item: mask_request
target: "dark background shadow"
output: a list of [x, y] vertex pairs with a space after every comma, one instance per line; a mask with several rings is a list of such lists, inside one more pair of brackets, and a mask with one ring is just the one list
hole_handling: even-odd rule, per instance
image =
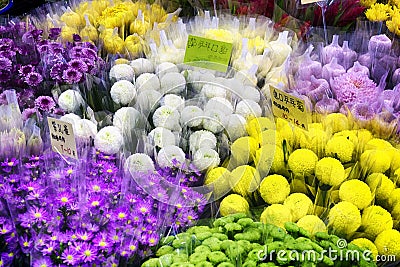
[[11, 8], [1, 15], [5, 15], [16, 16], [22, 15], [39, 6], [45, 3], [47, 1], [43, 0], [13, 0], [13, 5]]

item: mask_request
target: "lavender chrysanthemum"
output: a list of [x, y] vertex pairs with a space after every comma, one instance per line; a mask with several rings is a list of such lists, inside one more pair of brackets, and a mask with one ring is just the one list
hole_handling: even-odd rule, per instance
[[363, 121], [367, 121], [372, 119], [375, 117], [376, 113], [372, 106], [371, 105], [367, 103], [358, 103], [353, 106], [352, 105], [351, 111], [352, 115], [358, 120]]
[[66, 64], [62, 62], [59, 62], [54, 64], [50, 71], [50, 77], [53, 79], [60, 81], [62, 80], [63, 72], [67, 69], [67, 65]]
[[49, 31], [49, 39], [54, 40], [55, 40], [60, 36], [61, 32], [61, 28], [51, 28]]
[[81, 74], [78, 70], [71, 68], [67, 68], [69, 69], [64, 70], [63, 75], [62, 77], [64, 81], [70, 84], [78, 83], [81, 82], [82, 76], [83, 78], [82, 72]]
[[35, 107], [40, 110], [47, 112], [49, 112], [53, 110], [55, 106], [55, 102], [54, 101], [51, 97], [47, 96], [39, 96], [35, 101]]
[[29, 74], [30, 73], [35, 71], [35, 67], [32, 65], [28, 64], [28, 65], [21, 66], [19, 70], [18, 71], [21, 76], [25, 76]]
[[32, 72], [28, 74], [27, 75], [25, 78], [25, 82], [30, 86], [34, 86], [32, 87], [38, 86], [43, 80], [43, 76], [36, 72]]
[[376, 100], [378, 94], [378, 90], [376, 84], [367, 76], [361, 73], [346, 73], [342, 75], [333, 79], [332, 88], [335, 96], [339, 103], [343, 104], [347, 104], [351, 105], [356, 103], [369, 102]]

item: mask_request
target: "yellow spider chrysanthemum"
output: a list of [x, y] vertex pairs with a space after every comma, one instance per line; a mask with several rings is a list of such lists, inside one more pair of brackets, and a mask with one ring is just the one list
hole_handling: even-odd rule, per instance
[[386, 21], [389, 17], [390, 6], [386, 4], [383, 4], [378, 3], [371, 5], [371, 6], [365, 13], [366, 17], [371, 21]]

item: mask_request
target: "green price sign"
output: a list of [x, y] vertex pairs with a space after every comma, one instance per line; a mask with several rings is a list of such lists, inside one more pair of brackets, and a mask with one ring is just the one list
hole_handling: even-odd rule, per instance
[[228, 43], [214, 40], [191, 35], [189, 35], [184, 59], [184, 63], [192, 66], [215, 70], [221, 72], [225, 72], [227, 71], [231, 56], [233, 46], [232, 43]]

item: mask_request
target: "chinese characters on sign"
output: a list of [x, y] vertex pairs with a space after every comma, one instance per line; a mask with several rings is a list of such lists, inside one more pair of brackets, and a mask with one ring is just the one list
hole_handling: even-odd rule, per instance
[[277, 117], [284, 119], [298, 127], [308, 131], [308, 116], [307, 112], [305, 108], [305, 104], [304, 100], [300, 99], [271, 86], [270, 87], [272, 104], [272, 108], [273, 114]]
[[73, 131], [72, 124], [63, 121], [48, 117], [48, 122], [50, 133], [51, 144], [53, 151], [73, 158], [78, 159], [76, 148], [75, 136]]
[[184, 59], [184, 63], [189, 65], [215, 70], [222, 72], [226, 72], [230, 61], [232, 50], [233, 45], [229, 43], [213, 40], [191, 35], [189, 35]]

